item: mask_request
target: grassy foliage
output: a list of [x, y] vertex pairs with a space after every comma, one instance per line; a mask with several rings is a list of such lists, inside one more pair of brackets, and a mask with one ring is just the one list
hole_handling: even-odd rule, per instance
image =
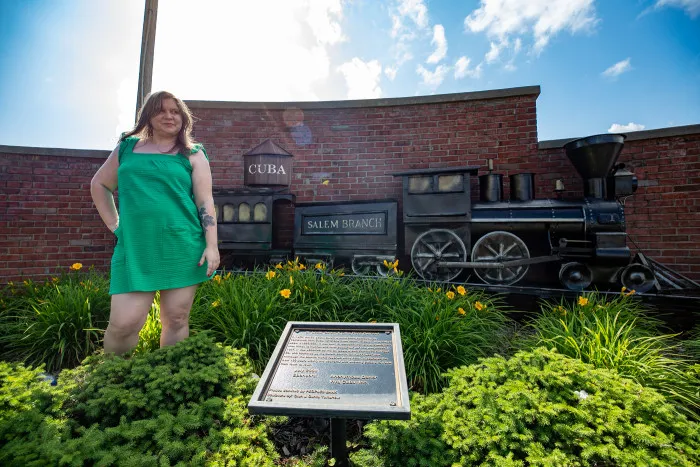
[[621, 376], [629, 378], [646, 387], [654, 388], [675, 402], [687, 415], [700, 419], [700, 400], [697, 396], [700, 380], [690, 372], [690, 361], [681, 354], [676, 335], [660, 334], [661, 323], [649, 315], [640, 303], [631, 296], [623, 294], [611, 300], [595, 293], [581, 295], [574, 306], [552, 303], [544, 305], [541, 312], [530, 325], [534, 332], [531, 337], [523, 339], [521, 348], [534, 348], [540, 346], [555, 348], [558, 352], [591, 364], [597, 368], [616, 370]]
[[84, 272], [76, 270], [43, 284], [36, 284], [29, 280], [18, 286], [10, 285], [2, 298], [5, 304], [0, 311], [0, 360], [22, 361], [29, 365], [45, 365], [47, 371], [52, 372], [77, 366], [82, 360], [100, 348], [101, 339], [109, 317], [110, 301], [108, 280], [102, 275], [91, 271]]
[[396, 275], [380, 280], [345, 277], [341, 270], [329, 270], [321, 263], [309, 269], [295, 261], [246, 276], [223, 274], [203, 286], [191, 313], [192, 328], [210, 330], [216, 338], [227, 345], [246, 349], [253, 360], [256, 372], [262, 372], [287, 321], [364, 322], [399, 323], [409, 385], [412, 389], [429, 392], [440, 391], [445, 381], [442, 373], [455, 366], [474, 362], [480, 357], [490, 355], [499, 344], [507, 320], [500, 302], [482, 292], [465, 290], [462, 286], [443, 291], [438, 285], [426, 287]]
[[643, 387], [608, 370], [600, 369], [542, 347], [530, 352], [519, 352], [513, 358], [494, 357], [449, 372], [449, 385], [441, 395], [415, 396], [412, 408], [415, 419], [408, 422], [386, 421], [371, 423], [365, 432], [371, 444], [370, 448], [353, 454], [357, 466], [480, 465], [523, 466], [578, 465], [661, 465], [690, 466], [700, 462], [699, 425], [680, 415], [657, 391]]

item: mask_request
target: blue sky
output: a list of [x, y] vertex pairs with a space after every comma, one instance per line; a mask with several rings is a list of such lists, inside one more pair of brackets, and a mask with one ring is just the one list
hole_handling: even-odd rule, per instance
[[[301, 101], [402, 97], [541, 85], [538, 101], [538, 132], [540, 140], [574, 137], [611, 131], [630, 131], [700, 123], [700, 0], [385, 0], [160, 0], [152, 88], [171, 90], [186, 100]], [[112, 149], [120, 132], [127, 130], [134, 120], [144, 0], [0, 0], [0, 144], [85, 149]]]

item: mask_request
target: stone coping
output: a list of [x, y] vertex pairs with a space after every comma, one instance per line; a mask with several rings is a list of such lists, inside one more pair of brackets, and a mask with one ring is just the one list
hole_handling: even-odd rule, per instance
[[56, 156], [69, 157], [106, 159], [112, 151], [110, 150], [97, 150], [75, 149], [56, 148], [34, 147], [0, 145], [0, 154], [20, 154], [44, 156]]
[[193, 100], [186, 100], [187, 105], [192, 109], [242, 109], [285, 110], [290, 108], [311, 109], [365, 108], [429, 104], [494, 99], [540, 94], [540, 86], [525, 86], [523, 87], [507, 88], [494, 90], [420, 96], [395, 98], [367, 99], [328, 101], [305, 101], [271, 102], [215, 101]]
[[[626, 135], [625, 142], [650, 139], [682, 136], [689, 135], [700, 134], [700, 124], [691, 125], [671, 127], [639, 131], [627, 132], [618, 133]], [[567, 143], [573, 140], [593, 135], [587, 135], [573, 138], [540, 141], [538, 144], [538, 149], [550, 149], [561, 148]]]

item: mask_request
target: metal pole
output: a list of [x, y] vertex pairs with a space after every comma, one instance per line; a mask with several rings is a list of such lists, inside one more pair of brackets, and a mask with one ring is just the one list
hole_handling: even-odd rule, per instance
[[139, 76], [137, 95], [136, 117], [146, 97], [151, 91], [154, 48], [157, 18], [158, 0], [145, 0], [145, 6], [142, 36]]
[[336, 461], [335, 466], [340, 467], [348, 467], [348, 455], [346, 445], [347, 436], [346, 433], [346, 420], [342, 418], [331, 418], [331, 455]]

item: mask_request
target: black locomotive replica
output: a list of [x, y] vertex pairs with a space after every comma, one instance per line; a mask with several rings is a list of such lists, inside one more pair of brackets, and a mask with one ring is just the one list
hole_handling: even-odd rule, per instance
[[[622, 286], [639, 293], [700, 288], [698, 284], [639, 253], [634, 256], [628, 245], [623, 200], [637, 191], [637, 178], [621, 164], [616, 164], [625, 140], [625, 135], [605, 134], [573, 140], [565, 145], [565, 153], [583, 181], [584, 197], [576, 199], [535, 199], [534, 174], [522, 173], [509, 176], [510, 198], [503, 197], [503, 176], [491, 172], [478, 176], [479, 167], [455, 167], [411, 170], [391, 174], [402, 179], [402, 204], [392, 199], [333, 202], [296, 203], [295, 196], [287, 190], [291, 181], [291, 155], [269, 140], [244, 155], [245, 188], [216, 191], [214, 196], [218, 220], [218, 233], [223, 263], [227, 268], [245, 268], [262, 263], [275, 263], [297, 258], [309, 264], [323, 262], [334, 266], [347, 265], [358, 275], [389, 274], [396, 258], [404, 269], [407, 262], [418, 276], [426, 281], [480, 283], [486, 286], [509, 287], [524, 285], [543, 287], [557, 283], [566, 290], [579, 291], [593, 288], [619, 291]], [[472, 184], [477, 179], [479, 202], [472, 202]], [[284, 244], [285, 231], [292, 240]], [[293, 212], [293, 235], [291, 231], [291, 208]]]

